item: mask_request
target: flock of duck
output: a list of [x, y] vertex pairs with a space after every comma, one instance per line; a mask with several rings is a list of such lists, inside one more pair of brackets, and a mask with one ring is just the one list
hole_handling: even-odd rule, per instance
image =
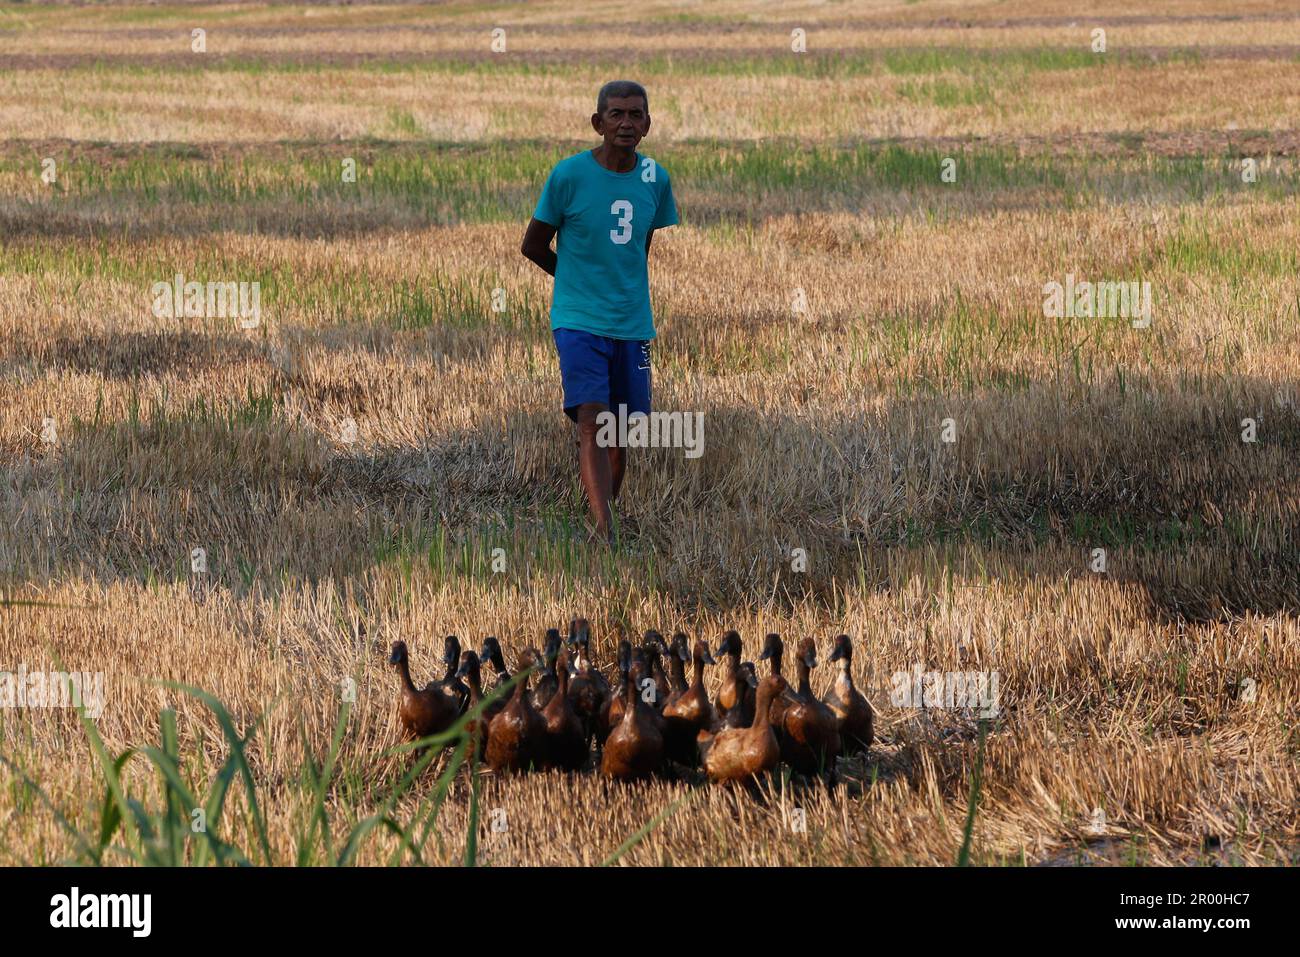
[[[401, 676], [400, 720], [407, 737], [416, 740], [445, 731], [483, 702], [482, 668], [489, 665], [495, 673], [495, 689], [517, 678], [513, 691], [492, 700], [465, 726], [480, 759], [501, 775], [553, 768], [579, 772], [593, 758], [602, 775], [619, 780], [636, 780], [701, 767], [714, 782], [747, 782], [785, 762], [795, 774], [834, 776], [836, 756], [865, 753], [873, 738], [873, 712], [851, 679], [852, 641], [840, 634], [828, 659], [840, 667], [830, 691], [819, 700], [810, 687], [810, 672], [818, 665], [814, 641], [802, 638], [795, 658], [796, 684], [792, 686], [782, 674], [784, 645], [778, 634], [768, 634], [758, 660], [769, 662], [770, 674], [760, 680], [754, 663], [742, 660], [742, 640], [736, 631], [725, 632], [714, 654], [702, 639], [693, 643], [679, 631], [667, 643], [658, 631], [647, 631], [640, 648], [621, 640], [617, 654], [618, 683], [614, 688], [591, 661], [589, 622], [580, 618], [571, 621], [566, 640], [553, 628], [547, 631], [542, 654], [527, 648], [519, 656], [516, 676], [507, 669], [498, 639], [488, 636], [479, 653], [464, 651], [455, 635], [444, 639], [444, 677], [420, 689], [412, 682], [406, 643], [394, 641], [389, 661]], [[706, 666], [721, 667], [722, 684], [711, 702], [703, 683]]]

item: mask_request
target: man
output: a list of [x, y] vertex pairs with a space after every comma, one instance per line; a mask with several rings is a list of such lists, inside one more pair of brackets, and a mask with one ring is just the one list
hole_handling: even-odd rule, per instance
[[[623, 481], [627, 450], [616, 446], [599, 448], [600, 414], [626, 407], [627, 418], [650, 413], [650, 342], [655, 334], [649, 295], [647, 259], [654, 231], [679, 222], [668, 172], [636, 151], [651, 125], [647, 93], [639, 83], [615, 80], [602, 86], [590, 123], [603, 140], [601, 145], [566, 158], [550, 172], [521, 247], [522, 254], [555, 278], [550, 321], [559, 357], [565, 412], [578, 426], [580, 474], [597, 537], [611, 543], [611, 506]], [[551, 239], [558, 236], [555, 251], [550, 248]]]

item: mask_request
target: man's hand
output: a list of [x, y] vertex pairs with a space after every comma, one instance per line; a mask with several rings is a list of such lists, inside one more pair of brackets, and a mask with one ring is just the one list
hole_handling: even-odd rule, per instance
[[523, 255], [554, 278], [557, 261], [557, 254], [551, 247], [551, 243], [557, 232], [556, 227], [533, 218], [528, 225], [520, 250]]

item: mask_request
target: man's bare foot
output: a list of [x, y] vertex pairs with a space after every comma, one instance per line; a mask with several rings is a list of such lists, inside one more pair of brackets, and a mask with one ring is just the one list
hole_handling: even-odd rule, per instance
[[586, 540], [588, 544], [602, 544], [608, 547], [612, 547], [617, 543], [613, 532], [607, 529], [601, 529], [588, 521], [585, 525], [588, 534]]

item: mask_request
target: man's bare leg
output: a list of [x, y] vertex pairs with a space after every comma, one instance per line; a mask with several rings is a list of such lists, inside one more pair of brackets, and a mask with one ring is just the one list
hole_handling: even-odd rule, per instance
[[[608, 407], [602, 403], [585, 403], [578, 406], [577, 413], [578, 423], [580, 476], [588, 502], [590, 514], [598, 536], [602, 541], [611, 542], [611, 523], [610, 502], [614, 493], [612, 474], [613, 454], [617, 449], [602, 449], [596, 442], [599, 429], [596, 419], [601, 412], [608, 411]], [[621, 462], [617, 477], [621, 484], [622, 472]]]
[[611, 502], [617, 499], [624, 476], [626, 458], [625, 449], [616, 446], [608, 449], [608, 457], [611, 474]]

